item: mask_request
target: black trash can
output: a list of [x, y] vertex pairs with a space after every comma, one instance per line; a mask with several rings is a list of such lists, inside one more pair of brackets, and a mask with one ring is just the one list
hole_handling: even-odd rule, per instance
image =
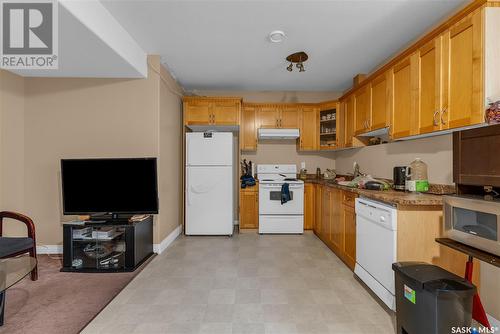
[[452, 333], [452, 327], [471, 327], [473, 297], [476, 291], [476, 287], [464, 279], [437, 266], [421, 262], [399, 262], [392, 265], [395, 275], [397, 334], [445, 334]]

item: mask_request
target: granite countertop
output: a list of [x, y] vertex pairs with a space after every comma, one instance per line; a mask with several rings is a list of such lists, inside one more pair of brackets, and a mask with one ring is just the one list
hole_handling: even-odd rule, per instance
[[319, 184], [355, 193], [360, 196], [384, 202], [395, 206], [399, 208], [411, 206], [431, 206], [442, 207], [442, 196], [440, 195], [413, 193], [391, 190], [387, 190], [381, 191], [361, 189], [348, 187], [332, 183], [332, 180], [326, 180], [313, 178], [309, 178], [304, 182]]

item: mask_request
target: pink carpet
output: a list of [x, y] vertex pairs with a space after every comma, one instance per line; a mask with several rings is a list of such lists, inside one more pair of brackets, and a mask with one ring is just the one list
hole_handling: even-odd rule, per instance
[[40, 255], [38, 259], [39, 263], [39, 279], [34, 282], [29, 279], [29, 275], [11, 288], [7, 290], [5, 320], [4, 326], [0, 328], [0, 333], [47, 334], [70, 334], [77, 333], [99, 313], [132, 279], [140, 270], [130, 273], [63, 273], [59, 271], [61, 267], [61, 260], [50, 258], [46, 255]]

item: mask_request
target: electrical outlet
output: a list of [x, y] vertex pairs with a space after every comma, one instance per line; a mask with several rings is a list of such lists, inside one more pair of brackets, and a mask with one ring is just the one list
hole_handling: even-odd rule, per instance
[[305, 169], [306, 167], [306, 166], [305, 162], [301, 162], [301, 169]]

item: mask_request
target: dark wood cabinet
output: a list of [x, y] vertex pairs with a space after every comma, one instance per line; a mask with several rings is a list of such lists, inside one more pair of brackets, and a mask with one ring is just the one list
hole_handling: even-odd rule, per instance
[[458, 188], [458, 193], [463, 193], [462, 188], [467, 188], [470, 186], [476, 186], [481, 188], [485, 186], [500, 187], [500, 155], [497, 153], [500, 146], [500, 124], [468, 130], [455, 132], [453, 138], [453, 179]]

